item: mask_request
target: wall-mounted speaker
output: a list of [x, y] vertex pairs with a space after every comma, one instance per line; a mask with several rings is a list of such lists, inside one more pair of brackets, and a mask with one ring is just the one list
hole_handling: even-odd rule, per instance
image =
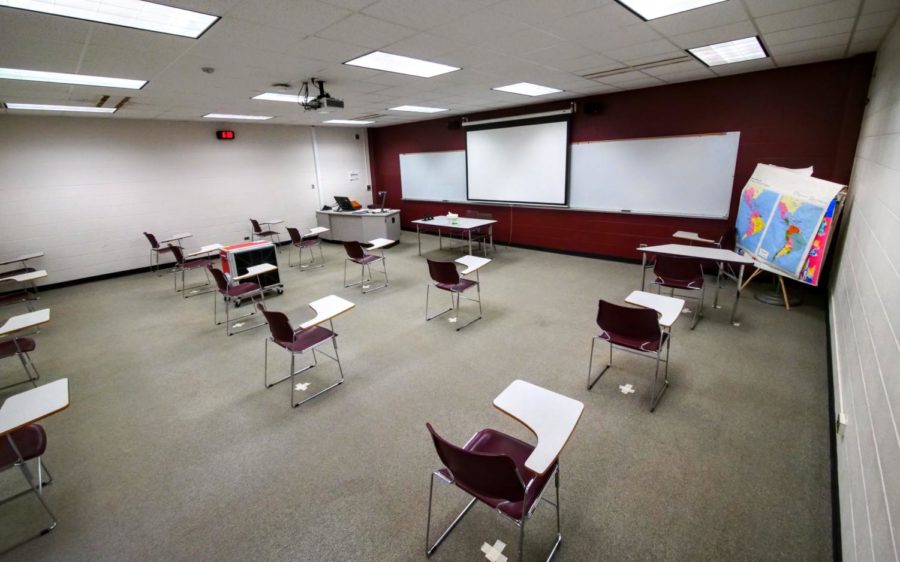
[[448, 129], [451, 130], [456, 130], [461, 128], [462, 126], [462, 120], [460, 119], [452, 119], [448, 121]]
[[600, 102], [594, 101], [584, 103], [584, 110], [585, 114], [590, 115], [597, 115], [602, 114], [604, 110], [604, 105]]

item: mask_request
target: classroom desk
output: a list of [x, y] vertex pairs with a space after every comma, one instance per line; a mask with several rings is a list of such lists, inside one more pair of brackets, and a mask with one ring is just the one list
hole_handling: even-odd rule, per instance
[[475, 272], [478, 277], [478, 270], [493, 260], [472, 255], [468, 255], [456, 259], [455, 262], [462, 265], [466, 268], [459, 273], [462, 275], [467, 275]]
[[192, 237], [193, 235], [187, 232], [179, 233], [173, 235], [167, 239], [161, 240], [160, 239], [159, 244], [161, 245], [173, 242], [179, 246], [181, 246], [181, 240]]
[[[37, 271], [26, 272], [10, 276], [5, 276], [0, 278], [0, 282], [15, 282], [20, 283], [31, 282], [33, 286], [35, 280], [46, 278], [48, 275], [45, 269]], [[1, 276], [6, 274], [0, 274]]]
[[656, 246], [641, 247], [635, 248], [642, 253], [642, 273], [641, 290], [645, 289], [645, 275], [647, 259], [647, 254], [665, 255], [694, 258], [716, 262], [718, 266], [714, 304], [714, 308], [719, 308], [718, 303], [719, 283], [722, 273], [724, 263], [735, 264], [739, 266], [735, 301], [733, 307], [730, 322], [737, 327], [741, 324], [735, 320], [742, 289], [741, 285], [745, 266], [754, 264], [750, 257], [742, 255], [730, 250], [675, 244], [668, 244]]
[[313, 309], [316, 313], [315, 317], [301, 324], [300, 328], [304, 330], [323, 323], [329, 321], [355, 307], [355, 304], [335, 295], [328, 296], [309, 303], [309, 307]]
[[285, 221], [282, 219], [269, 219], [267, 220], [260, 220], [256, 222], [258, 222], [262, 225], [274, 225], [281, 224]]
[[399, 240], [401, 232], [400, 225], [400, 210], [387, 210], [383, 212], [375, 210], [347, 212], [331, 211], [316, 211], [318, 226], [328, 229], [327, 234], [323, 233], [320, 238], [332, 241], [354, 241], [363, 243], [374, 238], [382, 238]]
[[194, 257], [207, 254], [221, 250], [224, 246], [222, 244], [214, 243], [215, 244], [206, 245], [197, 250], [187, 254], [187, 257]]
[[659, 315], [658, 323], [665, 328], [669, 329], [680, 316], [685, 304], [683, 299], [675, 298], [643, 291], [632, 291], [624, 301], [640, 307], [654, 309]]
[[0, 327], [0, 338], [7, 337], [21, 331], [37, 327], [50, 321], [50, 309], [43, 309], [39, 310], [11, 317]]
[[259, 276], [269, 272], [277, 270], [277, 266], [267, 263], [248, 267], [246, 273], [242, 275], [232, 278], [236, 281], [244, 280], [252, 277], [256, 277], [259, 283]]
[[17, 262], [21, 262], [22, 266], [21, 268], [4, 272], [0, 272], [0, 276], [8, 277], [14, 275], [35, 271], [34, 268], [29, 267], [25, 264], [29, 260], [44, 256], [44, 251], [34, 252], [35, 253], [26, 254], [0, 262], [0, 267], [12, 264]]
[[493, 400], [493, 406], [520, 422], [536, 435], [538, 441], [534, 450], [525, 462], [525, 466], [539, 475], [544, 474], [555, 462], [571, 436], [582, 414], [584, 406], [582, 402], [567, 397], [522, 380], [515, 380]]
[[695, 232], [683, 231], [678, 230], [671, 237], [681, 239], [687, 240], [691, 242], [699, 242], [709, 244], [717, 244], [716, 240], [713, 240], [702, 238]]
[[468, 238], [468, 254], [472, 255], [472, 231], [482, 227], [488, 227], [491, 231], [491, 237], [493, 225], [499, 221], [492, 219], [479, 219], [464, 217], [460, 217], [452, 220], [445, 215], [437, 216], [430, 220], [421, 219], [412, 221], [416, 225], [417, 231], [418, 255], [421, 255], [421, 246], [420, 227], [424, 226], [438, 229], [439, 241], [439, 248], [442, 249], [442, 242], [441, 238], [443, 229], [460, 232], [466, 234]]
[[321, 235], [322, 234], [329, 231], [329, 228], [317, 226], [317, 227], [312, 228], [306, 233], [301, 235], [301, 238], [308, 238]]

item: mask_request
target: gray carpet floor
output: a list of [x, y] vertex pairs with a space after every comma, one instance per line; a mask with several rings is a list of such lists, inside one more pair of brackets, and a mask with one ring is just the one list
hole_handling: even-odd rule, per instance
[[[287, 267], [287, 247], [280, 255], [285, 294], [266, 299], [270, 308], [287, 313], [295, 325], [313, 316], [306, 303], [333, 293], [357, 304], [335, 322], [346, 383], [299, 408], [290, 408], [288, 382], [265, 390], [262, 378], [265, 327], [229, 337], [212, 320], [212, 293], [184, 300], [173, 292], [171, 277], [146, 273], [45, 291], [39, 304], [51, 308], [51, 322], [38, 336], [33, 358], [45, 381], [69, 377], [71, 408], [45, 421], [49, 443], [45, 459], [57, 480], [44, 493], [60, 522], [56, 530], [5, 555], [4, 560], [423, 560], [429, 474], [439, 466], [425, 422], [459, 445], [481, 428], [491, 427], [534, 442], [528, 430], [492, 406], [492, 399], [516, 378], [526, 380], [584, 402], [584, 414], [561, 458], [562, 545], [557, 560], [830, 560], [832, 549], [824, 306], [813, 302], [788, 311], [753, 300], [752, 293], [769, 285], [752, 285], [741, 301], [739, 328], [728, 324], [735, 284], [723, 288], [721, 309], [713, 309], [710, 290], [704, 317], [693, 332], [686, 315], [673, 327], [669, 390], [654, 414], [646, 408], [654, 363], [619, 351], [612, 368], [590, 392], [584, 386], [598, 298], [619, 302], [641, 282], [639, 265], [501, 247], [481, 273], [484, 318], [458, 333], [444, 318], [424, 322], [426, 263], [416, 252], [415, 234], [404, 233], [401, 244], [386, 251], [390, 287], [368, 294], [342, 287], [343, 247], [325, 243], [326, 268], [303, 272]], [[431, 559], [436, 560], [486, 560], [480, 546], [502, 540], [513, 558], [518, 530], [482, 504], [474, 508]], [[0, 548], [42, 527], [44, 519], [33, 496], [0, 506]], [[527, 527], [525, 555], [531, 560], [544, 559], [555, 529], [554, 509], [543, 503]], [[444, 484], [436, 488], [433, 538], [466, 502], [464, 494]], [[326, 359], [304, 377], [311, 393], [338, 378], [337, 366]], [[270, 346], [270, 370], [287, 372], [289, 354]], [[0, 361], [0, 383], [22, 376], [17, 360]], [[18, 470], [0, 473], [4, 493], [24, 484]], [[424, 236], [426, 255], [452, 258], [461, 254], [437, 251], [437, 238]], [[595, 367], [604, 363], [606, 344], [599, 346]], [[631, 383], [637, 392], [623, 395], [618, 386]], [[0, 309], [5, 319], [25, 307]], [[462, 318], [475, 309], [464, 301]], [[449, 299], [441, 293], [434, 309]]]

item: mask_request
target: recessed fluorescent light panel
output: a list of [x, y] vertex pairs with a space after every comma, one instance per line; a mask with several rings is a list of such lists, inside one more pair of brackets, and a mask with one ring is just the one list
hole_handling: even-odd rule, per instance
[[294, 103], [296, 104], [308, 102], [310, 98], [305, 97], [298, 94], [291, 94], [271, 93], [267, 92], [253, 97], [254, 100], [274, 101]]
[[617, 0], [617, 2], [629, 9], [644, 20], [651, 20], [722, 2], [726, 0]]
[[448, 109], [444, 108], [439, 108], [422, 106], [408, 105], [399, 106], [390, 108], [388, 110], [395, 111], [415, 112], [420, 113], [435, 113], [439, 112], [448, 111]]
[[197, 38], [207, 30], [220, 17], [138, 0], [0, 0], [0, 6], [4, 6], [91, 21], [193, 38]]
[[98, 113], [112, 114], [116, 111], [116, 107], [104, 108], [106, 107], [83, 106], [52, 105], [46, 104], [15, 103], [5, 103], [7, 109], [24, 110], [51, 111]]
[[374, 123], [374, 121], [366, 120], [348, 120], [336, 119], [334, 120], [327, 120], [323, 122], [326, 124], [330, 124], [353, 125], [362, 125]]
[[133, 89], [140, 89], [148, 82], [144, 80], [137, 80], [84, 75], [48, 72], [7, 68], [0, 68], [0, 79], [31, 81], [78, 85]]
[[212, 113], [202, 116], [205, 118], [215, 119], [240, 120], [268, 120], [273, 118], [273, 116], [248, 115], [232, 114], [227, 114]]
[[538, 96], [561, 92], [562, 90], [525, 82], [521, 82], [519, 83], [493, 88], [494, 90], [530, 96]]
[[343, 64], [421, 77], [428, 78], [460, 70], [460, 68], [404, 56], [387, 53], [376, 51], [346, 62]]
[[710, 67], [715, 66], [757, 59], [766, 58], [767, 54], [756, 36], [697, 48], [688, 49], [689, 52]]

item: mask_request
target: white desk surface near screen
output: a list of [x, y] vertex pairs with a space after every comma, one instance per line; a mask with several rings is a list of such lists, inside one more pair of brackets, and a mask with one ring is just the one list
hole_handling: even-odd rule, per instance
[[375, 250], [385, 248], [385, 247], [395, 243], [397, 241], [384, 238], [377, 238], [372, 240], [367, 243], [371, 246], [366, 250]]
[[7, 277], [0, 278], [0, 282], [12, 281], [21, 283], [25, 282], [34, 281], [38, 279], [42, 279], [48, 276], [46, 270], [39, 270], [37, 271], [29, 272]]
[[4, 261], [0, 262], [0, 266], [3, 266], [18, 262], [24, 262], [28, 260], [37, 258], [45, 255], [43, 251], [22, 255], [21, 256]]
[[66, 409], [69, 405], [68, 379], [61, 379], [9, 397], [0, 407], [0, 436], [5, 435], [30, 424], [37, 422], [56, 413]]
[[662, 254], [669, 255], [690, 257], [715, 261], [748, 265], [753, 264], [753, 260], [748, 256], [742, 255], [730, 250], [715, 248], [702, 247], [679, 244], [666, 244], [656, 246], [640, 247], [636, 250], [645, 253]]
[[241, 280], [257, 276], [279, 269], [275, 266], [267, 263], [263, 263], [265, 264], [256, 265], [248, 267], [246, 273], [242, 275], [235, 277], [234, 280]]
[[544, 474], [558, 457], [568, 441], [581, 416], [584, 406], [581, 402], [521, 380], [515, 380], [492, 401], [494, 406], [526, 426], [536, 435], [538, 442], [534, 450], [525, 462], [526, 467], [539, 474]]
[[490, 259], [471, 255], [466, 255], [455, 260], [455, 262], [465, 266], [464, 270], [460, 272], [463, 276], [475, 272], [493, 260]]
[[188, 257], [191, 257], [206, 254], [213, 252], [218, 251], [225, 247], [221, 244], [216, 243], [214, 244], [206, 245], [195, 251], [187, 254]]
[[301, 238], [305, 238], [309, 237], [316, 236], [325, 232], [327, 232], [331, 229], [324, 227], [317, 227], [312, 228], [306, 233], [301, 235]]
[[189, 238], [193, 236], [192, 234], [187, 232], [179, 233], [172, 235], [169, 239], [160, 240], [160, 243], [176, 242], [186, 238]]
[[301, 324], [300, 328], [304, 330], [328, 321], [353, 308], [355, 304], [335, 295], [330, 295], [308, 304], [316, 313], [316, 317]]
[[36, 311], [11, 317], [0, 328], [0, 337], [6, 337], [16, 332], [39, 326], [50, 321], [50, 309], [42, 309]]
[[678, 230], [671, 236], [674, 238], [682, 239], [690, 241], [699, 242], [710, 244], [714, 244], [717, 242], [709, 239], [701, 238], [696, 232], [682, 231]]
[[660, 315], [658, 321], [661, 326], [670, 328], [679, 317], [684, 307], [685, 303], [683, 299], [675, 298], [648, 292], [640, 291], [634, 291], [626, 297], [625, 302], [641, 307], [655, 310]]
[[457, 222], [452, 223], [450, 218], [444, 215], [434, 217], [431, 221], [422, 219], [411, 221], [415, 224], [419, 224], [427, 226], [443, 227], [452, 229], [469, 230], [498, 223], [496, 219], [479, 219], [464, 217], [453, 219]]
[[257, 221], [261, 224], [271, 225], [280, 224], [284, 222], [284, 220], [282, 219], [267, 219], [269, 220], [265, 220]]

